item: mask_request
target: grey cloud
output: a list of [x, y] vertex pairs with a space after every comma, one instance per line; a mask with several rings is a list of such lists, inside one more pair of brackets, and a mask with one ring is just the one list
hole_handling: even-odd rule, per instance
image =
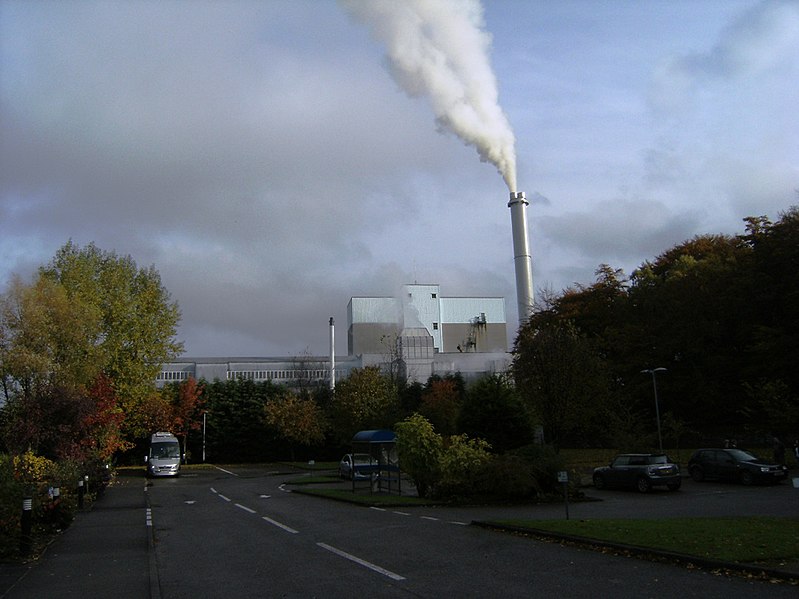
[[619, 200], [600, 202], [589, 212], [571, 212], [556, 216], [542, 217], [539, 227], [550, 243], [562, 249], [574, 251], [582, 259], [594, 260], [595, 265], [621, 260], [626, 261], [632, 257], [654, 256], [671, 246], [692, 236], [699, 222], [699, 215], [683, 211], [676, 213], [660, 202]]
[[731, 81], [755, 77], [763, 73], [776, 73], [792, 64], [794, 69], [798, 60], [797, 49], [799, 45], [799, 4], [792, 0], [767, 0], [747, 11], [721, 33], [718, 40], [708, 52], [669, 57], [660, 64], [654, 74], [650, 103], [658, 111], [670, 112], [687, 108], [698, 87], [707, 82], [720, 81]]
[[[385, 50], [333, 2], [292, 0], [211, 2], [23, 2], [4, 0], [0, 12], [0, 282], [13, 271], [31, 272], [69, 238], [132, 256], [141, 265], [155, 264], [184, 315], [180, 333], [191, 353], [287, 354], [325, 350], [329, 315], [343, 325], [350, 295], [390, 295], [407, 282], [441, 283], [444, 294], [505, 296], [510, 328], [515, 304], [507, 191], [495, 169], [452, 136], [437, 134], [429, 102], [402, 93], [380, 62]], [[769, 213], [795, 199], [797, 150], [784, 134], [795, 129], [796, 65], [781, 71], [793, 21], [742, 20], [714, 40], [685, 40], [705, 61], [673, 60], [669, 77], [683, 77], [692, 112], [652, 125], [640, 109], [646, 83], [642, 74], [672, 44], [654, 36], [624, 39], [622, 46], [638, 56], [630, 64], [601, 52], [610, 36], [623, 37], [647, 10], [625, 12], [627, 24], [604, 18], [601, 29], [585, 29], [571, 2], [544, 12], [521, 3], [483, 3], [494, 42], [492, 60], [503, 75], [499, 91], [517, 134], [521, 170], [520, 189], [528, 192], [535, 286], [589, 281], [601, 261], [626, 269], [699, 232], [731, 230], [744, 214]], [[671, 8], [658, 26], [664, 38], [683, 31]], [[751, 14], [793, 14], [790, 3], [774, 3]], [[750, 59], [721, 68], [734, 46]], [[734, 11], [710, 8], [716, 28]], [[346, 346], [346, 334], [339, 334], [339, 351]], [[540, 26], [554, 17], [560, 27]]]

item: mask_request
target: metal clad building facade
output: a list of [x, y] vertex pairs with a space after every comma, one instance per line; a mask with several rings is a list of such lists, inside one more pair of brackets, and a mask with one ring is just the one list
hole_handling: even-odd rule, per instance
[[507, 350], [507, 333], [504, 298], [442, 298], [441, 303], [441, 317], [443, 333], [442, 351], [448, 352], [457, 351], [459, 346], [461, 351], [490, 352]]
[[[295, 358], [278, 357], [270, 358], [186, 358], [182, 361], [165, 364], [156, 380], [158, 387], [168, 383], [184, 381], [191, 377], [197, 380], [252, 380], [256, 382], [271, 381], [275, 383], [296, 386], [325, 384], [329, 382], [330, 358], [310, 357], [303, 356]], [[348, 377], [352, 369], [361, 366], [361, 360], [345, 357], [336, 360], [335, 376], [337, 381]]]
[[[393, 360], [400, 358], [410, 381], [426, 382], [432, 374], [442, 375], [460, 373], [468, 380], [507, 370], [511, 361], [507, 349], [507, 334], [504, 297], [441, 297], [439, 285], [413, 285], [403, 286], [398, 297], [352, 297], [347, 306], [348, 328], [348, 356], [336, 358], [335, 373], [337, 381], [347, 378], [353, 369], [369, 366], [389, 367]], [[294, 386], [329, 384], [330, 357], [303, 356], [292, 358], [186, 358], [164, 365], [156, 381], [158, 385], [186, 380], [190, 377], [206, 381], [245, 379], [258, 382], [267, 381]]]
[[357, 298], [353, 297], [348, 304], [348, 355], [359, 355], [365, 353], [385, 353], [387, 349], [384, 338], [390, 338], [400, 333], [399, 323], [401, 314], [399, 302], [395, 298], [361, 297]]
[[414, 285], [404, 285], [399, 298], [352, 297], [348, 306], [348, 352], [353, 355], [387, 353], [386, 339], [400, 335], [404, 329], [415, 329], [424, 328], [432, 338], [435, 352], [507, 352], [507, 329], [504, 297], [474, 297], [442, 298], [439, 285]]

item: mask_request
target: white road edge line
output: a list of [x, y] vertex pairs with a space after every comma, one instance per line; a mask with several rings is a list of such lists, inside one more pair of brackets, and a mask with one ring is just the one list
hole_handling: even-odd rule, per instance
[[423, 519], [431, 521], [439, 521], [439, 518], [427, 516], [420, 516], [421, 519]]
[[252, 514], [256, 514], [255, 510], [245, 506], [238, 503], [235, 503], [234, 505], [239, 508]]
[[215, 468], [225, 473], [229, 474], [233, 476], [237, 476], [238, 477], [239, 475], [235, 473], [228, 470], [222, 468], [218, 466], [214, 465], [214, 469]]
[[385, 508], [381, 508], [376, 506], [370, 506], [370, 509], [377, 511], [385, 512], [386, 510]]
[[466, 526], [470, 525], [466, 522], [456, 521], [449, 521], [450, 524], [458, 525], [462, 526]]
[[152, 512], [151, 508], [146, 508], [146, 526], [151, 527], [153, 526], [152, 516]]
[[285, 525], [270, 518], [266, 516], [262, 516], [263, 519], [271, 524], [280, 528], [290, 533], [294, 534], [298, 534], [299, 531]]
[[227, 502], [230, 502], [231, 500], [231, 499], [225, 496], [220, 493], [219, 492], [218, 496]]
[[343, 551], [321, 542], [316, 544], [317, 545], [339, 556], [349, 560], [388, 577], [396, 581], [405, 580], [405, 577], [394, 573]]

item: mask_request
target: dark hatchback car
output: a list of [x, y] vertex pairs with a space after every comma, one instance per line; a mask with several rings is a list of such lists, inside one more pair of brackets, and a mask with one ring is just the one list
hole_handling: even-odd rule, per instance
[[760, 458], [750, 451], [739, 449], [725, 449], [707, 448], [698, 450], [689, 458], [688, 469], [691, 476], [697, 482], [710, 479], [740, 482], [747, 486], [756, 483], [777, 483], [788, 477], [788, 468], [783, 465], [770, 463], [766, 460]]
[[609, 466], [594, 469], [593, 480], [594, 486], [598, 489], [617, 487], [623, 487], [634, 488], [643, 493], [647, 493], [655, 486], [665, 486], [672, 491], [678, 490], [681, 485], [680, 467], [664, 454], [620, 454], [615, 457]]

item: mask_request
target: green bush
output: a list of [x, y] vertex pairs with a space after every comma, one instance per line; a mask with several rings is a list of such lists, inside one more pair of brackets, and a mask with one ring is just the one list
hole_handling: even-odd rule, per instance
[[0, 454], [0, 558], [7, 558], [16, 554], [19, 546], [19, 538], [21, 507], [25, 492], [23, 484], [15, 478], [13, 464], [11, 456], [4, 454]]
[[479, 475], [491, 460], [490, 447], [488, 443], [481, 439], [470, 439], [467, 435], [463, 434], [449, 437], [439, 459], [439, 469], [440, 475], [435, 488], [435, 496], [442, 498], [448, 498], [460, 496], [468, 496], [473, 494]]
[[[498, 500], [516, 500], [540, 498], [563, 494], [562, 483], [558, 483], [558, 472], [566, 470], [565, 460], [550, 446], [528, 445], [501, 455], [491, 455], [489, 445], [485, 440], [469, 438], [466, 434], [443, 437], [436, 433], [431, 423], [417, 413], [396, 425], [397, 445], [401, 467], [414, 481], [420, 497], [433, 497], [440, 499], [488, 498]], [[569, 492], [573, 495], [579, 493], [580, 477], [576, 472], [570, 472]]]
[[[517, 458], [529, 466], [535, 492], [538, 497], [562, 493], [561, 483], [558, 482], [558, 472], [567, 470], [563, 457], [555, 451], [553, 447], [546, 445], [529, 445], [510, 452], [509, 457]], [[579, 479], [571, 472], [570, 477], [573, 486], [579, 486]]]
[[416, 413], [396, 425], [398, 458], [403, 471], [411, 477], [420, 497], [427, 497], [440, 478], [440, 464], [442, 448], [442, 438], [435, 432], [431, 423], [420, 414]]
[[[78, 464], [70, 461], [55, 462], [28, 452], [19, 456], [0, 454], [0, 558], [16, 557], [20, 546], [21, 520], [23, 499], [32, 498], [32, 532], [35, 542], [57, 531], [66, 528], [73, 519], [77, 509], [76, 489], [81, 469]], [[56, 498], [52, 490], [57, 486], [61, 494]]]
[[489, 498], [498, 499], [520, 500], [535, 497], [537, 493], [536, 481], [534, 475], [533, 466], [517, 456], [503, 455], [495, 457], [481, 468], [476, 477], [474, 490], [476, 494]]

